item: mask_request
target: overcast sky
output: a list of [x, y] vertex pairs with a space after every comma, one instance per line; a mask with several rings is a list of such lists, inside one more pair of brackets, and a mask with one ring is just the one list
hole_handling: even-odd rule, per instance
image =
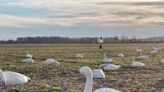
[[14, 39], [18, 37], [33, 36], [46, 36], [79, 37], [97, 37], [101, 36], [108, 37], [119, 36], [123, 35], [131, 37], [135, 36], [145, 38], [145, 37], [160, 36], [164, 35], [164, 0], [0, 0], [0, 40]]

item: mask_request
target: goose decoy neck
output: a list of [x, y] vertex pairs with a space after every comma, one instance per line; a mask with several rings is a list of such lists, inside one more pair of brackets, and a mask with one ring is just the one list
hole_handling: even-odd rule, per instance
[[92, 92], [93, 76], [92, 71], [88, 66], [84, 66], [80, 68], [79, 72], [84, 75], [86, 76], [86, 82], [85, 87], [83, 91], [84, 92]]
[[0, 68], [0, 85], [4, 85], [5, 87], [6, 83], [6, 79], [4, 75], [2, 70]]

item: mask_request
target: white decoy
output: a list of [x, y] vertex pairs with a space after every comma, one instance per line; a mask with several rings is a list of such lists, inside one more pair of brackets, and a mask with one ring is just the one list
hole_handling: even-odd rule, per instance
[[136, 51], [139, 55], [140, 54], [143, 52], [141, 49], [137, 48], [136, 47]]
[[141, 62], [135, 61], [135, 57], [132, 57], [133, 61], [130, 65], [132, 67], [141, 67], [145, 66], [145, 64]]
[[97, 43], [101, 44], [105, 42], [104, 41], [102, 37], [101, 37], [97, 39]]
[[103, 69], [106, 71], [109, 71], [118, 70], [122, 67], [119, 65], [112, 64], [108, 64], [106, 65], [105, 65]]
[[145, 64], [140, 62], [134, 61], [136, 62], [133, 62], [129, 65], [132, 67], [141, 67], [145, 66]]
[[107, 65], [109, 64], [107, 63], [102, 63], [104, 64], [100, 64], [99, 67], [102, 68], [103, 68]]
[[29, 63], [31, 63], [35, 61], [32, 59], [32, 55], [28, 53], [28, 50], [27, 52], [24, 59], [22, 59], [22, 62]]
[[152, 47], [151, 51], [152, 50], [156, 50], [160, 51], [161, 49], [162, 48]]
[[[86, 82], [85, 87], [83, 91], [84, 92], [92, 92], [93, 86], [93, 74], [91, 69], [89, 68], [91, 67], [85, 66], [84, 66], [80, 68], [79, 72], [86, 77]], [[101, 88], [94, 91], [95, 92], [122, 92], [111, 88]]]
[[93, 72], [93, 78], [105, 78], [105, 75], [102, 69], [95, 69], [91, 71]]
[[27, 50], [26, 56], [25, 54], [25, 58], [32, 58], [33, 57], [31, 53], [30, 55]]
[[35, 61], [31, 58], [25, 58], [21, 60], [23, 61], [21, 62], [30, 63], [34, 62]]
[[141, 55], [135, 58], [138, 60], [144, 60], [149, 58], [149, 56], [147, 55]]
[[150, 51], [150, 55], [155, 55], [159, 52], [157, 51], [159, 50], [155, 49]]
[[161, 60], [160, 58], [160, 63], [163, 64], [164, 64], [164, 58], [162, 58]]
[[83, 55], [80, 53], [78, 53], [74, 56], [79, 59], [79, 58], [83, 58]]
[[113, 62], [113, 58], [112, 60], [107, 53], [104, 53], [104, 56], [103, 63], [109, 63]]
[[0, 70], [0, 85], [7, 85], [14, 84], [12, 85], [17, 84], [22, 84], [27, 83], [30, 79], [30, 78], [22, 74], [16, 72], [8, 71], [4, 71]]
[[46, 65], [57, 64], [55, 65], [60, 65], [60, 63], [56, 60], [51, 58], [49, 59], [48, 59], [43, 62], [42, 63]]
[[97, 43], [99, 44], [99, 49], [102, 49], [102, 45], [104, 42], [103, 37], [102, 39], [102, 35], [101, 37], [97, 39]]
[[120, 54], [119, 52], [117, 56], [120, 57], [124, 57], [124, 55], [121, 51]]

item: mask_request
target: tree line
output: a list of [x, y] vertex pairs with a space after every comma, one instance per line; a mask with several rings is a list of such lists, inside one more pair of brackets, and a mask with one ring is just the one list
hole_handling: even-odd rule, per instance
[[[97, 41], [98, 37], [86, 37], [78, 38], [62, 37], [55, 37], [57, 36], [51, 37], [43, 37], [37, 36], [39, 37], [20, 37], [15, 40], [6, 40], [8, 41], [2, 40], [1, 39], [0, 44], [48, 44], [63, 43], [65, 44], [70, 43], [97, 43]], [[157, 42], [155, 43], [160, 42], [164, 42], [164, 37], [156, 37], [143, 39], [139, 39], [135, 37], [131, 38], [125, 37], [127, 36], [117, 37], [118, 36], [114, 37], [102, 38], [104, 39], [104, 43], [148, 43]]]

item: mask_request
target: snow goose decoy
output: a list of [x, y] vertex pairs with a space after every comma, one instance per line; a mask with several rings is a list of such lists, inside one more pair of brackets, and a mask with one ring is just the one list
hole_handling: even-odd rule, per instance
[[60, 63], [56, 60], [51, 58], [49, 59], [48, 59], [43, 62], [42, 63], [46, 65], [57, 64], [55, 65], [60, 65]]
[[124, 54], [121, 52], [120, 52], [116, 55], [119, 57], [124, 57]]
[[152, 50], [156, 50], [160, 51], [161, 49], [162, 48], [152, 47], [151, 51]]
[[102, 35], [101, 37], [97, 39], [97, 43], [100, 44], [99, 47], [99, 49], [102, 49], [102, 45], [104, 42], [103, 37], [102, 39]]
[[159, 51], [156, 49], [150, 51], [150, 55], [155, 56]]
[[118, 70], [122, 67], [119, 65], [112, 64], [108, 64], [106, 65], [105, 65], [103, 69], [106, 71], [111, 71]]
[[22, 59], [22, 62], [29, 63], [31, 63], [35, 61], [31, 58], [34, 57], [32, 55], [28, 53], [28, 50], [27, 52], [24, 59]]
[[137, 57], [136, 56], [136, 60], [144, 60], [149, 58], [149, 56], [147, 55], [141, 55]]
[[83, 56], [81, 53], [77, 53], [75, 56], [75, 58], [79, 59], [84, 57]]
[[142, 54], [143, 52], [141, 49], [137, 48], [136, 49], [136, 53], [137, 51], [138, 55]]
[[8, 85], [13, 84], [11, 85], [18, 84], [22, 84], [27, 83], [30, 79], [30, 78], [22, 74], [16, 72], [8, 71], [4, 71], [0, 70], [0, 84], [3, 85]]
[[91, 71], [93, 72], [93, 78], [105, 78], [105, 75], [102, 69], [95, 69]]
[[162, 58], [161, 60], [160, 58], [160, 63], [163, 64], [164, 64], [164, 58]]
[[30, 63], [34, 62], [35, 61], [31, 58], [25, 58], [21, 60], [23, 61], [21, 62]]
[[145, 66], [145, 64], [137, 61], [135, 61], [135, 57], [132, 57], [133, 61], [130, 65], [132, 67], [141, 67]]
[[30, 55], [27, 50], [26, 56], [25, 54], [25, 58], [32, 58], [33, 57], [31, 53]]
[[110, 58], [109, 54], [105, 53], [103, 54], [104, 56], [103, 63], [109, 63], [113, 62], [113, 59]]
[[[93, 86], [93, 74], [91, 69], [89, 68], [91, 67], [85, 66], [84, 66], [80, 68], [79, 72], [86, 77], [86, 82], [85, 87], [83, 91], [84, 92], [92, 92]], [[122, 92], [117, 90], [116, 90], [112, 88], [101, 88], [94, 91], [95, 92]]]

